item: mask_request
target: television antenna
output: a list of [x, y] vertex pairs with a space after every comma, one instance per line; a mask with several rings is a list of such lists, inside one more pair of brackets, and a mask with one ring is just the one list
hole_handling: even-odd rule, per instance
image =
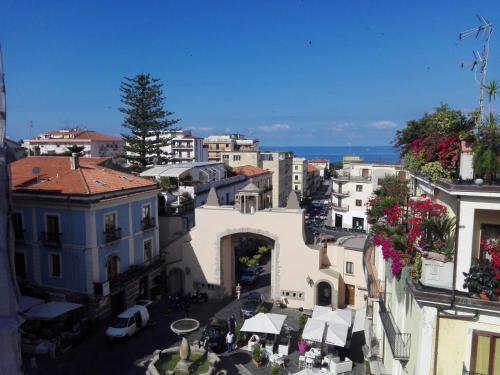
[[[460, 33], [459, 36], [460, 41], [470, 37], [483, 40], [483, 45], [482, 52], [477, 51], [473, 51], [474, 57], [474, 61], [464, 64], [465, 63], [460, 64], [462, 68], [470, 66], [472, 71], [474, 71], [474, 76], [475, 80], [480, 86], [479, 110], [478, 125], [483, 118], [484, 96], [484, 92], [486, 77], [487, 67], [489, 52], [489, 43], [494, 30], [493, 24], [488, 20], [481, 16], [477, 15], [480, 23], [479, 26], [466, 30]], [[482, 76], [478, 83], [477, 74], [478, 70]]]

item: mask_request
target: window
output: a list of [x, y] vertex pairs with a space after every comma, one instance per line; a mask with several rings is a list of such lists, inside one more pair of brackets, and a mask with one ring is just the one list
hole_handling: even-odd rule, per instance
[[346, 273], [351, 274], [355, 273], [354, 272], [354, 266], [353, 262], [346, 262]]
[[474, 331], [472, 340], [471, 361], [470, 370], [477, 374], [491, 375], [500, 373], [500, 335], [494, 333], [479, 331]]
[[148, 203], [147, 205], [142, 206], [142, 217], [143, 219], [150, 218], [151, 216], [151, 207]]
[[297, 172], [298, 169], [298, 165], [295, 165], [294, 168]]
[[361, 207], [362, 205], [362, 200], [356, 200], [355, 203], [356, 206]]
[[105, 214], [104, 216], [105, 232], [113, 232], [116, 228], [116, 213], [108, 213], [110, 214]]
[[60, 254], [56, 253], [49, 253], [49, 272], [50, 276], [56, 278], [60, 278], [61, 276], [61, 258]]
[[239, 161], [241, 160], [241, 156], [239, 155], [233, 155], [233, 161]]
[[23, 238], [23, 231], [24, 233], [23, 226], [23, 218], [21, 213], [19, 212], [14, 212], [12, 215], [12, 220], [14, 231], [16, 241], [17, 240], [22, 240]]
[[15, 252], [14, 263], [15, 261], [15, 271], [17, 276], [20, 277], [24, 278], [25, 277], [27, 272], [26, 267], [26, 261], [24, 252]]
[[363, 185], [356, 185], [356, 192], [362, 192], [363, 190]]
[[298, 174], [297, 176], [296, 174], [294, 177], [295, 180], [298, 180], [299, 178]]
[[229, 155], [225, 155], [227, 154], [223, 155], [223, 159], [225, 160], [229, 160]]
[[299, 186], [298, 185], [294, 185], [294, 188], [296, 191], [299, 190]]
[[153, 257], [152, 240], [153, 239], [149, 239], [143, 242], [143, 257], [144, 257], [143, 261], [145, 262], [149, 262], [151, 261]]
[[59, 233], [59, 216], [57, 215], [48, 214], [47, 216], [46, 214], [46, 231], [49, 233]]

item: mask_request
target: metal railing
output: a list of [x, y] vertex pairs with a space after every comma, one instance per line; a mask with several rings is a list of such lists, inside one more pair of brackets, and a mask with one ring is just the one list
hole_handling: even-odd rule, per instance
[[148, 260], [144, 261], [142, 264], [136, 265], [131, 265], [127, 270], [123, 272], [118, 274], [112, 278], [108, 280], [110, 285], [110, 290], [113, 291], [120, 287], [125, 285], [132, 280], [145, 274], [149, 270], [155, 267], [160, 265], [164, 262], [162, 258], [158, 255]]
[[156, 227], [156, 218], [154, 217], [148, 217], [150, 216], [146, 217], [141, 220], [142, 228], [144, 230], [152, 229], [152, 228]]
[[41, 231], [41, 238], [42, 240], [45, 244], [58, 246], [61, 242], [61, 233], [57, 232], [47, 232], [43, 231], [42, 233]]
[[346, 197], [350, 195], [350, 192], [348, 190], [344, 190], [340, 191], [336, 189], [332, 189], [332, 194], [335, 196]]
[[341, 205], [334, 203], [332, 203], [332, 208], [339, 211], [347, 211], [349, 210], [349, 206], [347, 205]]
[[104, 242], [106, 244], [119, 240], [121, 237], [121, 228], [108, 228], [107, 230], [103, 232]]
[[368, 182], [372, 180], [372, 176], [356, 176], [348, 174], [339, 174], [339, 173], [332, 177], [333, 181], [353, 181]]
[[398, 328], [392, 315], [389, 309], [387, 309], [386, 302], [387, 293], [385, 293], [379, 303], [379, 312], [383, 327], [392, 352], [395, 359], [399, 360], [408, 361], [410, 354], [410, 346], [411, 334], [407, 333], [401, 333]]

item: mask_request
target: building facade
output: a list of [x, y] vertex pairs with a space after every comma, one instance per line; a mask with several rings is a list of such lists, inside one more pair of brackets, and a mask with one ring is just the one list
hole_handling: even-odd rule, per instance
[[327, 177], [329, 171], [330, 161], [326, 159], [319, 158], [315, 158], [311, 160], [308, 160], [308, 164], [312, 165], [318, 169], [320, 173], [320, 177], [323, 178]]
[[106, 157], [111, 158], [115, 161], [119, 160], [123, 154], [125, 142], [120, 138], [86, 129], [75, 128], [73, 129], [64, 129], [51, 131], [41, 134], [33, 139], [24, 141], [23, 147], [27, 150], [29, 156], [47, 156], [65, 154], [69, 154], [68, 147], [75, 146], [83, 147], [81, 154], [84, 157]]
[[242, 206], [246, 203], [250, 211], [252, 205], [250, 201], [253, 201], [253, 207], [254, 211], [269, 208], [272, 206], [272, 192], [273, 188], [272, 183], [272, 172], [256, 167], [249, 165], [245, 166], [233, 168], [233, 172], [238, 175], [243, 175], [249, 180], [249, 184], [245, 186], [242, 190], [240, 190], [236, 196], [235, 203], [236, 206]]
[[353, 162], [349, 163], [344, 163], [344, 168], [332, 177], [332, 222], [335, 227], [344, 228], [351, 228], [361, 230], [367, 230], [368, 226], [366, 212], [366, 205], [373, 192], [379, 186], [377, 181], [387, 175], [398, 175], [402, 178], [406, 178], [406, 172], [402, 170], [399, 165], [391, 164], [379, 164], [360, 162]]
[[255, 139], [247, 139], [243, 134], [226, 134], [224, 135], [214, 135], [204, 138], [204, 144], [207, 149], [208, 156], [208, 160], [218, 162], [222, 161], [222, 152], [241, 151], [257, 151], [259, 148], [259, 141]]
[[160, 279], [164, 264], [159, 255], [157, 216], [157, 186], [154, 182], [107, 168], [103, 158], [58, 157], [30, 157], [10, 164], [14, 207], [13, 221], [16, 242], [14, 258], [16, 272], [21, 288], [50, 299], [70, 301], [87, 304], [93, 317], [103, 317], [116, 314], [133, 304], [138, 297], [149, 298], [161, 291]]
[[423, 256], [420, 278], [411, 277], [404, 268], [399, 279], [392, 275], [389, 261], [385, 261], [379, 247], [372, 248], [373, 255], [365, 260], [367, 278], [371, 281], [369, 286], [370, 299], [373, 303], [373, 319], [370, 325], [370, 342], [377, 343], [370, 355], [378, 357], [386, 373], [397, 374], [482, 374], [491, 375], [500, 373], [500, 301], [480, 299], [464, 287], [465, 273], [469, 273], [476, 261], [489, 256], [482, 247], [481, 242], [496, 243], [500, 238], [500, 189], [495, 185], [483, 186], [456, 183], [432, 182], [424, 177], [412, 174], [410, 179], [412, 199], [429, 199], [447, 208], [447, 214], [455, 219], [455, 245], [452, 258], [445, 261]]
[[307, 175], [306, 192], [306, 196], [310, 196], [320, 187], [321, 183], [320, 173], [319, 169], [312, 165], [307, 164]]
[[202, 137], [197, 137], [190, 134], [183, 134], [185, 135], [176, 136], [172, 138], [171, 148], [172, 154], [172, 163], [200, 162], [208, 162], [208, 155], [207, 150], [204, 146]]
[[304, 199], [306, 197], [307, 187], [307, 168], [308, 164], [306, 159], [302, 157], [293, 157], [293, 165], [292, 182], [293, 190], [297, 192], [300, 199]]

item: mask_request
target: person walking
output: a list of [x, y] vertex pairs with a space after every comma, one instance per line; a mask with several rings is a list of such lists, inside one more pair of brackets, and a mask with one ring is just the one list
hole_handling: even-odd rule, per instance
[[233, 350], [233, 347], [234, 335], [232, 331], [229, 331], [226, 336], [227, 351], [230, 352], [234, 351]]
[[232, 314], [229, 320], [229, 328], [231, 332], [235, 333], [236, 324], [236, 320], [234, 314]]
[[241, 291], [241, 287], [240, 283], [237, 283], [235, 290], [236, 292], [237, 297], [238, 301], [240, 299]]

